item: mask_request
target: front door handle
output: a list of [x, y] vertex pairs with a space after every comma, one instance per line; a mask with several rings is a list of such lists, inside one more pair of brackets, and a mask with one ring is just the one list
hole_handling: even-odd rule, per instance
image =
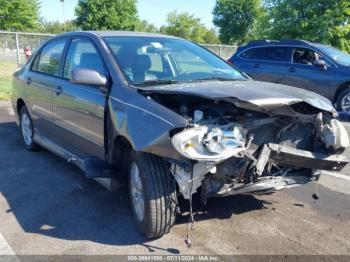
[[254, 68], [259, 68], [260, 66], [260, 64], [256, 64], [255, 63]]
[[57, 96], [59, 96], [63, 91], [62, 87], [61, 86], [57, 86], [54, 91]]
[[297, 71], [296, 70], [295, 68], [289, 68], [289, 72], [293, 73]]
[[29, 85], [30, 85], [32, 81], [31, 78], [32, 77], [28, 77], [26, 81], [26, 84]]

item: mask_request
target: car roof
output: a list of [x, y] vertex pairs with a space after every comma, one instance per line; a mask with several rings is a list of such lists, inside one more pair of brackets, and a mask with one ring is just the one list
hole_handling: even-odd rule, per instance
[[57, 37], [73, 35], [94, 35], [100, 37], [123, 37], [127, 36], [132, 37], [153, 37], [170, 38], [179, 39], [179, 38], [172, 36], [155, 33], [138, 32], [130, 31], [75, 31], [77, 32], [62, 33], [64, 34], [57, 35]]
[[322, 44], [315, 43], [304, 40], [297, 40], [299, 39], [293, 40], [273, 40], [265, 39], [263, 40], [254, 40], [249, 42], [244, 45], [244, 47], [264, 46], [277, 46], [281, 45], [296, 46], [321, 46]]

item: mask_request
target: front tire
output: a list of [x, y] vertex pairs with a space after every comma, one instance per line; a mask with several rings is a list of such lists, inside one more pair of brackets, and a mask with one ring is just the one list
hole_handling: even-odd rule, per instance
[[130, 154], [129, 165], [129, 191], [131, 204], [134, 217], [138, 227], [143, 234], [148, 238], [158, 238], [169, 232], [175, 221], [176, 202], [176, 190], [173, 178], [165, 161], [161, 158], [154, 155], [132, 151]]
[[350, 85], [349, 88], [344, 89], [338, 96], [336, 102], [336, 109], [339, 111], [343, 112], [350, 113]]
[[34, 135], [34, 128], [32, 120], [26, 106], [23, 106], [20, 111], [19, 118], [20, 128], [22, 140], [25, 148], [29, 150], [30, 151], [35, 151], [38, 149], [38, 145], [35, 143], [33, 139]]

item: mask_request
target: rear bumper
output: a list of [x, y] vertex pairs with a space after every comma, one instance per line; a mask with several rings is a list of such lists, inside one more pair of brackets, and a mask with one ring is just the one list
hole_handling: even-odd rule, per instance
[[269, 158], [279, 164], [287, 165], [295, 167], [324, 170], [333, 171], [339, 171], [343, 169], [349, 161], [344, 155], [332, 155], [328, 156], [318, 153], [302, 150], [292, 148], [276, 144], [269, 143], [267, 146], [269, 150]]

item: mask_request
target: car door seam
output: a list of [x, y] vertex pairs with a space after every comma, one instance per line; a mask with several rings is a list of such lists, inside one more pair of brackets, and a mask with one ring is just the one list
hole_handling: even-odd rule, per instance
[[114, 97], [110, 96], [111, 98], [112, 99], [116, 101], [129, 106], [135, 108], [151, 115], [157, 118], [174, 127], [175, 127], [175, 125], [158, 115], [149, 111], [132, 104], [130, 104]]

